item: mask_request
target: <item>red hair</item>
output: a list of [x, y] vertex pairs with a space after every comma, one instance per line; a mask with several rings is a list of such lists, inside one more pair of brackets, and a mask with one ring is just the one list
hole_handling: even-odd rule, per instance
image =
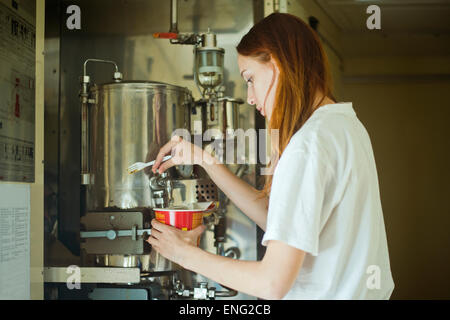
[[[319, 91], [323, 96], [321, 103], [326, 96], [330, 96], [335, 100], [331, 90], [332, 84], [327, 57], [316, 32], [300, 19], [290, 14], [282, 13], [273, 13], [254, 25], [250, 30], [241, 40], [237, 47], [239, 55], [255, 58], [262, 63], [268, 63], [271, 58], [275, 61], [280, 71], [278, 85], [276, 89], [275, 103], [269, 123], [269, 129], [279, 129], [279, 146], [272, 145], [272, 159], [280, 157], [292, 137], [302, 126], [316, 109], [313, 105], [316, 95]], [[269, 196], [272, 180], [272, 175], [268, 175], [262, 192], [263, 196]]]

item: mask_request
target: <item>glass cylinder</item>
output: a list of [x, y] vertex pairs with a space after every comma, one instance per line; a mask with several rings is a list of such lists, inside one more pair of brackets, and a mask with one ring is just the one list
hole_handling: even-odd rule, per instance
[[195, 56], [196, 64], [196, 81], [202, 88], [207, 89], [213, 89], [221, 85], [223, 81], [224, 57], [224, 50], [220, 48], [196, 48], [196, 58]]

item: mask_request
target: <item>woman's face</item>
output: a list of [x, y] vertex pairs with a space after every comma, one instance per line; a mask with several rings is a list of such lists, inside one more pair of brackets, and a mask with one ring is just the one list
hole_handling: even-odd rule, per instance
[[272, 59], [267, 63], [262, 63], [254, 58], [238, 55], [238, 64], [241, 75], [247, 83], [247, 102], [251, 105], [255, 105], [258, 111], [264, 116], [270, 119], [273, 110], [275, 99], [275, 94], [278, 82], [279, 74], [279, 70], [274, 60]]

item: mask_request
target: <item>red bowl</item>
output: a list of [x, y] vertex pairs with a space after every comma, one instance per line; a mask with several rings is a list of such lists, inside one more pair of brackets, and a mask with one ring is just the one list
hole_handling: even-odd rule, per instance
[[178, 208], [154, 208], [155, 216], [158, 221], [167, 225], [170, 225], [182, 230], [191, 230], [202, 224], [203, 216], [210, 214], [215, 208], [215, 202], [206, 202], [204, 203], [194, 203], [191, 208], [182, 207]]

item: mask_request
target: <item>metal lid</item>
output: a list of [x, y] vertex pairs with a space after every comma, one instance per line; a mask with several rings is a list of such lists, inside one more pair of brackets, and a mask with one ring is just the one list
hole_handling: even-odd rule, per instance
[[179, 91], [184, 92], [187, 94], [191, 94], [191, 92], [188, 88], [174, 85], [161, 82], [153, 81], [123, 81], [119, 82], [113, 82], [100, 84], [96, 84], [90, 88], [94, 91], [99, 90], [111, 90], [123, 88], [130, 89], [158, 89]]

